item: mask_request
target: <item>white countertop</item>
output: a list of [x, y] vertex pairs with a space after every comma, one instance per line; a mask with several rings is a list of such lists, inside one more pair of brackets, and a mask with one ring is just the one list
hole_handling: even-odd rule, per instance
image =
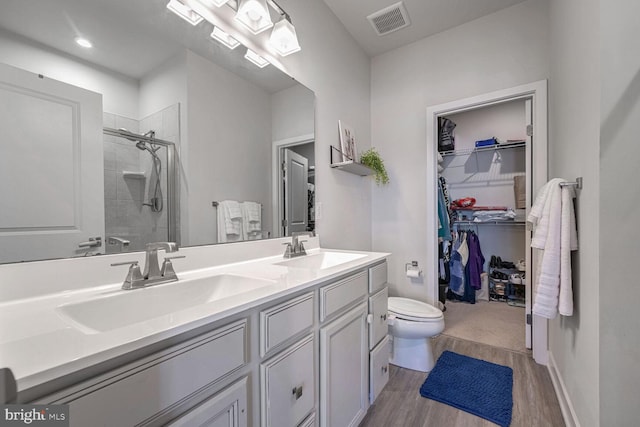
[[0, 367], [11, 368], [18, 383], [18, 391], [25, 390], [83, 369], [225, 318], [295, 292], [300, 291], [385, 259], [390, 254], [384, 253], [315, 249], [307, 251], [310, 255], [324, 251], [358, 253], [364, 257], [322, 270], [312, 270], [275, 264], [284, 261], [281, 255], [251, 260], [190, 271], [181, 271], [176, 268], [180, 281], [156, 286], [180, 286], [180, 282], [220, 274], [238, 274], [271, 280], [273, 284], [227, 298], [217, 300], [165, 315], [104, 332], [83, 329], [58, 312], [58, 306], [126, 292], [145, 292], [155, 287], [126, 291], [121, 290], [121, 282], [107, 285], [61, 292], [0, 303]]

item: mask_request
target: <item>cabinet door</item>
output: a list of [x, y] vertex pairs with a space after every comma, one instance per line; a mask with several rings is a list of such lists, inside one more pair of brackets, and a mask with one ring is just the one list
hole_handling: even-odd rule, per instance
[[315, 391], [316, 387], [314, 363], [314, 345], [313, 334], [309, 336], [278, 354], [261, 365], [261, 379], [262, 427], [276, 427], [297, 426], [313, 410], [315, 402]]
[[369, 349], [373, 349], [381, 340], [387, 336], [388, 332], [387, 318], [388, 298], [388, 292], [387, 288], [385, 288], [369, 298], [369, 312], [371, 315], [371, 321], [369, 327]]
[[367, 310], [366, 304], [362, 303], [326, 326], [320, 329], [320, 423], [321, 427], [350, 426], [357, 426], [364, 417], [368, 408], [368, 361], [367, 328], [366, 324]]
[[231, 386], [215, 395], [194, 409], [188, 412], [167, 425], [171, 427], [247, 427], [247, 379], [246, 377]]
[[389, 378], [389, 370], [390, 344], [389, 337], [385, 337], [381, 343], [370, 353], [370, 403], [373, 403], [384, 387], [387, 383]]

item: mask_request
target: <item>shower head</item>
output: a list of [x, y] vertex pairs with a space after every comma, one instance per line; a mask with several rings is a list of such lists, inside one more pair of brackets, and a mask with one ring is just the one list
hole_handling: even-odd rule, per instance
[[147, 147], [145, 142], [143, 141], [139, 141], [136, 143], [136, 147], [141, 150], [147, 150]]

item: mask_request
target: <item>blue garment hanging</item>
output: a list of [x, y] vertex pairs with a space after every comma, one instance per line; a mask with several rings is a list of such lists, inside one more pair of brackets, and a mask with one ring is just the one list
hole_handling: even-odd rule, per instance
[[443, 191], [441, 185], [438, 185], [438, 214], [439, 222], [438, 237], [448, 241], [452, 240], [450, 228], [450, 223], [449, 218], [448, 209], [446, 205]]

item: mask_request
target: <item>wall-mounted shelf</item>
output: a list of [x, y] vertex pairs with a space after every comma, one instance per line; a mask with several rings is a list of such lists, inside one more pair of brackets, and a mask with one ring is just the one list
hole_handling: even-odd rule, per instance
[[[330, 166], [333, 168], [339, 169], [356, 175], [363, 176], [368, 176], [374, 174], [373, 170], [368, 167], [349, 158], [336, 148], [330, 145], [330, 157], [331, 161]], [[336, 157], [340, 159], [347, 158], [348, 160], [344, 161], [334, 162], [334, 150], [336, 153]]]
[[509, 143], [497, 144], [490, 146], [481, 147], [465, 149], [449, 151], [439, 152], [443, 157], [450, 156], [466, 155], [486, 151], [492, 151], [508, 149], [519, 148], [523, 148], [526, 146], [526, 142], [518, 142], [514, 143]]
[[122, 174], [124, 178], [133, 179], [143, 180], [147, 177], [145, 177], [145, 172], [139, 171], [131, 171], [123, 170]]

